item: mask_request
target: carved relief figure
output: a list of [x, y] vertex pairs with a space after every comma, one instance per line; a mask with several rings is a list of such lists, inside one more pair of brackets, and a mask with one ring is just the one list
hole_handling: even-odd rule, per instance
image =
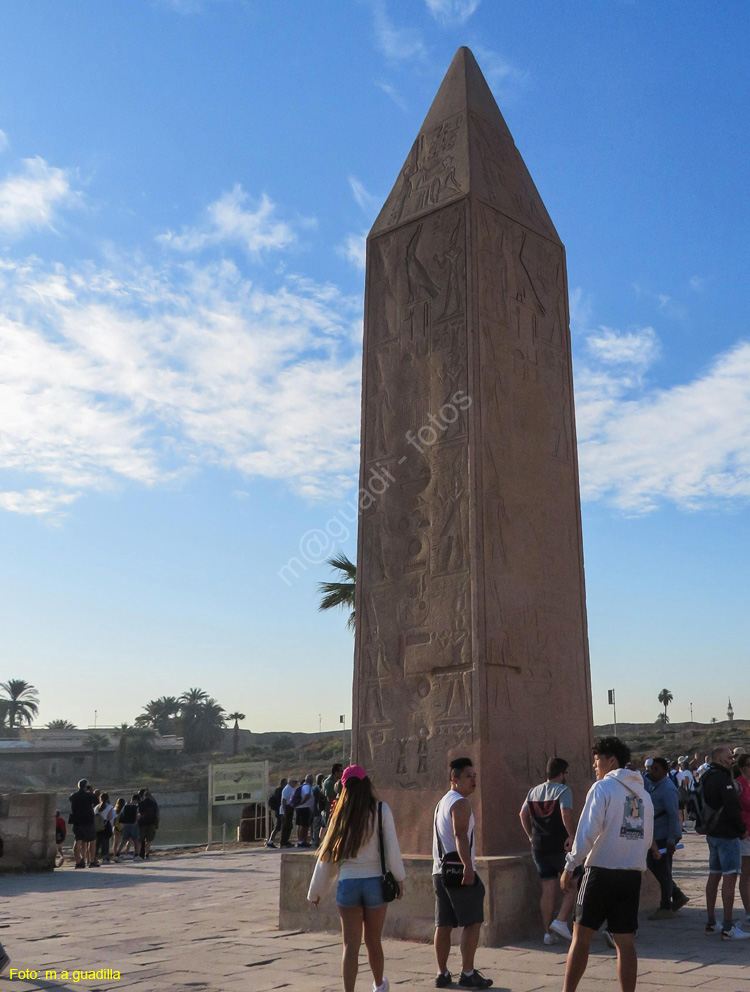
[[438, 546], [438, 572], [447, 572], [459, 570], [465, 567], [466, 559], [464, 508], [466, 489], [462, 471], [463, 451], [460, 451], [453, 464], [451, 474], [446, 485], [436, 487], [436, 498], [441, 510], [441, 519]]
[[406, 254], [406, 267], [408, 287], [408, 303], [412, 302], [426, 293], [433, 299], [438, 295], [440, 288], [432, 279], [417, 256], [417, 250], [423, 226], [419, 223], [408, 244]]
[[373, 511], [365, 519], [365, 535], [364, 552], [367, 565], [367, 577], [371, 583], [376, 584], [384, 582], [388, 577], [386, 569], [383, 541], [383, 535], [386, 525], [383, 513], [379, 511]]
[[435, 253], [434, 260], [442, 271], [447, 268], [447, 278], [444, 278], [444, 283], [447, 287], [441, 319], [450, 317], [463, 310], [463, 304], [459, 276], [459, 264], [463, 251], [458, 239], [463, 224], [460, 216], [451, 235], [448, 248], [442, 253]]

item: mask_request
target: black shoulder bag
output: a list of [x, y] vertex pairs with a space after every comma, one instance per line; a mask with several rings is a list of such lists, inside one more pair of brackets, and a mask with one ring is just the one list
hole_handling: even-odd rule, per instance
[[399, 889], [398, 884], [391, 871], [387, 871], [385, 859], [383, 830], [382, 821], [382, 802], [378, 802], [378, 823], [382, 878], [381, 879], [383, 899], [387, 903], [392, 901], [397, 897]]
[[[435, 818], [434, 827], [437, 843], [441, 877], [443, 884], [446, 888], [458, 888], [463, 884], [464, 866], [457, 851], [445, 853], [442, 844], [437, 826], [437, 817], [440, 803], [435, 809]], [[473, 844], [473, 830], [470, 840], [470, 849]]]

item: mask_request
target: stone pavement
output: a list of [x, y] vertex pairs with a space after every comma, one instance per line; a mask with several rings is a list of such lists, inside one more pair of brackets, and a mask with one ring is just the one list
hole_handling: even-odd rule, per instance
[[[251, 992], [286, 989], [290, 992], [340, 992], [339, 964], [340, 942], [336, 935], [278, 931], [278, 853], [254, 848], [238, 852], [193, 854], [78, 871], [70, 867], [39, 875], [0, 876], [0, 892], [3, 896], [0, 938], [13, 958], [12, 967], [38, 970], [39, 979], [2, 981], [15, 990], [89, 990]], [[692, 901], [673, 922], [643, 923], [638, 939], [640, 962], [639, 988], [648, 992], [701, 989], [719, 992], [750, 992], [750, 942], [722, 942], [718, 934], [705, 935], [702, 891], [706, 860], [704, 839], [690, 836], [685, 851], [678, 852], [677, 875]], [[561, 990], [567, 945], [544, 947], [540, 941], [478, 951], [477, 965], [496, 980], [496, 987], [521, 992]], [[427, 989], [433, 987], [434, 964], [431, 945], [390, 940], [386, 942], [386, 971], [393, 989]], [[614, 953], [598, 939], [580, 992], [617, 992]], [[75, 980], [74, 970], [119, 969], [121, 979]], [[358, 989], [369, 990], [372, 982], [363, 956]], [[46, 969], [56, 969], [58, 976], [45, 979]]]

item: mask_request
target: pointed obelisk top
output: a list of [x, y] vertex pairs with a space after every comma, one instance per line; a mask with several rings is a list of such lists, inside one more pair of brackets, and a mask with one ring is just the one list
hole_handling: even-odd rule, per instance
[[399, 177], [371, 230], [370, 237], [376, 236], [395, 226], [470, 193], [486, 202], [517, 222], [556, 242], [560, 240], [488, 85], [470, 49], [461, 46], [456, 53], [428, 112]]

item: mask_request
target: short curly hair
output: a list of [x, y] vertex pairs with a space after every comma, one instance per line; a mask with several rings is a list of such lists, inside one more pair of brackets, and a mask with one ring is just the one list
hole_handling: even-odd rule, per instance
[[596, 740], [592, 749], [593, 756], [615, 757], [620, 768], [624, 768], [631, 760], [631, 752], [629, 747], [617, 737], [613, 736], [609, 736], [600, 738]]

